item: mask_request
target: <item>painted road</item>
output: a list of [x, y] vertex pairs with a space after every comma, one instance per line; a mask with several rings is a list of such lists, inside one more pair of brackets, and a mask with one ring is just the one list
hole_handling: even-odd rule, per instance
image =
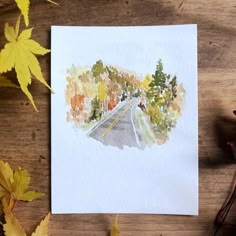
[[138, 99], [134, 98], [125, 102], [126, 104], [105, 121], [101, 123], [102, 124], [98, 126], [88, 135], [91, 137], [101, 142], [105, 145], [109, 145], [114, 146], [121, 148], [125, 146], [134, 147], [140, 147], [139, 139], [137, 133], [136, 128], [136, 124], [134, 120], [135, 119], [134, 110], [137, 106], [138, 102]]

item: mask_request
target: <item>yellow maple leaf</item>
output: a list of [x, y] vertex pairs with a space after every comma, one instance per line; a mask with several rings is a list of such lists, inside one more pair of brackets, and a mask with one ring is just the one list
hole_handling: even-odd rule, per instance
[[28, 26], [29, 24], [29, 12], [30, 0], [15, 0], [15, 3], [16, 1], [18, 7], [21, 11], [21, 12], [24, 17], [25, 25]]
[[111, 233], [110, 231], [110, 236], [119, 236], [120, 235], [118, 221], [118, 215], [116, 215], [115, 222], [112, 226]]
[[36, 111], [37, 110], [31, 94], [28, 89], [28, 85], [31, 84], [31, 79], [32, 75], [47, 87], [51, 89], [43, 77], [42, 71], [41, 70], [40, 65], [35, 55], [35, 54], [40, 55], [44, 55], [51, 50], [46, 49], [34, 40], [30, 39], [32, 32], [32, 28], [24, 30], [19, 34], [19, 30], [20, 16], [17, 21], [15, 29], [7, 23], [5, 25], [5, 36], [8, 41], [5, 46], [0, 53], [0, 74], [5, 72], [10, 71], [14, 68], [16, 72], [19, 83], [22, 90], [26, 95], [29, 99]]
[[[4, 230], [5, 236], [26, 236], [25, 230], [24, 230], [19, 222], [9, 207], [8, 208], [7, 200], [5, 197], [2, 201], [3, 206], [3, 210], [5, 218], [5, 224], [3, 224], [3, 228]], [[48, 228], [50, 216], [50, 213], [47, 214], [47, 215], [40, 223], [37, 227], [35, 231], [36, 232], [33, 232], [31, 236], [48, 236]]]
[[[30, 0], [15, 0], [16, 3], [21, 12], [21, 13], [24, 17], [25, 24], [28, 28], [29, 22], [29, 14]], [[58, 3], [52, 0], [46, 0], [49, 2], [55, 5], [59, 5]]]
[[20, 224], [17, 219], [14, 215], [9, 207], [8, 208], [7, 200], [4, 198], [2, 201], [3, 206], [3, 210], [5, 217], [5, 222], [6, 222], [3, 226], [4, 231], [5, 235], [6, 236], [26, 236], [26, 234], [24, 230]]
[[48, 214], [41, 222], [37, 227], [35, 231], [32, 235], [33, 236], [48, 236], [48, 228], [50, 216], [50, 213], [48, 213]]
[[[5, 236], [26, 236], [26, 234], [24, 230], [15, 216], [10, 210], [6, 209], [4, 211], [5, 216], [5, 220], [6, 222], [3, 226]], [[31, 236], [48, 236], [48, 228], [50, 216], [50, 214], [48, 214], [40, 223], [37, 227], [35, 231]]]
[[14, 181], [12, 185], [12, 195], [14, 198], [14, 200], [27, 201], [31, 201], [38, 198], [43, 196], [44, 194], [38, 192], [32, 191], [27, 191], [30, 181], [30, 177], [28, 171], [24, 170], [20, 169], [22, 168], [17, 168], [14, 172], [13, 177]]
[[6, 198], [10, 199], [10, 203], [9, 201], [10, 208], [13, 206], [15, 201], [31, 201], [42, 196], [43, 196], [43, 194], [38, 192], [32, 191], [27, 191], [30, 181], [30, 177], [28, 171], [18, 168], [14, 171], [12, 169], [8, 163], [6, 162], [0, 161], [0, 199]]
[[12, 188], [13, 178], [13, 171], [10, 166], [7, 162], [0, 161], [0, 198], [1, 198], [10, 192], [11, 192]]
[[0, 75], [0, 87], [10, 87], [19, 88], [19, 86], [18, 86], [12, 82], [4, 76]]

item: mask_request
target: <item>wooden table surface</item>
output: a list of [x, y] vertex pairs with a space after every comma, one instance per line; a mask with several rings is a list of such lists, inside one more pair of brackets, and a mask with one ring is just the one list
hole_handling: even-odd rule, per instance
[[[199, 217], [183, 216], [153, 215], [119, 215], [121, 236], [177, 235], [186, 236], [213, 235], [213, 223], [215, 216], [221, 205], [232, 189], [233, 180], [235, 175], [235, 165], [224, 161], [225, 155], [218, 146], [216, 131], [216, 124], [219, 117], [233, 118], [232, 112], [236, 107], [236, 0], [197, 0], [70, 0], [66, 1], [58, 0], [59, 6], [52, 5], [43, 0], [32, 0], [30, 11], [30, 24], [34, 27], [33, 38], [50, 49], [50, 25], [80, 25], [84, 26], [95, 25], [101, 26], [130, 25], [159, 25], [193, 23], [198, 25], [199, 118]], [[14, 167], [20, 166], [27, 169], [32, 177], [31, 187], [47, 194], [43, 198], [26, 204], [22, 203], [18, 205], [15, 212], [27, 232], [32, 232], [40, 220], [50, 209], [50, 92], [38, 82], [34, 80], [30, 88], [39, 111], [35, 112], [27, 99], [20, 90], [7, 88], [0, 88], [0, 159], [8, 161]], [[115, 216], [110, 214], [91, 214], [89, 215], [53, 215], [50, 224], [50, 235], [60, 236], [65, 235], [76, 236], [106, 236]], [[3, 28], [5, 22], [14, 23], [19, 13], [13, 0], [0, 0], [0, 47], [4, 44]], [[46, 80], [50, 82], [50, 54], [40, 59]], [[68, 194], [68, 201], [77, 201], [73, 197], [73, 188]], [[232, 217], [236, 218], [236, 207], [234, 207]]]

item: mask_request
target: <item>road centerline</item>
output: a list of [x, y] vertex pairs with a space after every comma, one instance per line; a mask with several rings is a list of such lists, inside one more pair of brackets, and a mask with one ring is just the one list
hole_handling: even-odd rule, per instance
[[133, 102], [132, 102], [129, 104], [128, 105], [122, 113], [108, 126], [103, 133], [102, 132], [101, 138], [103, 138], [107, 135], [109, 134], [112, 129], [122, 118], [128, 111], [133, 105], [135, 102], [134, 100]]

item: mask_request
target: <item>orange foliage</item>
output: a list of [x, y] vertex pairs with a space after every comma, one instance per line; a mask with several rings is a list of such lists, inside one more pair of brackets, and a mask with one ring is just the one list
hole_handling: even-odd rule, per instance
[[78, 110], [82, 111], [83, 109], [84, 101], [84, 97], [85, 99], [84, 95], [78, 95], [76, 94], [75, 96], [71, 98], [71, 107], [73, 111]]
[[83, 123], [88, 117], [86, 116], [88, 116], [86, 112], [84, 112], [84, 103], [85, 97], [84, 95], [80, 95], [76, 94], [71, 99], [71, 107], [70, 114], [67, 114], [67, 119], [68, 121], [73, 120], [78, 124]]
[[109, 111], [114, 109], [118, 103], [118, 100], [116, 96], [115, 96], [111, 98], [108, 103], [108, 109]]

